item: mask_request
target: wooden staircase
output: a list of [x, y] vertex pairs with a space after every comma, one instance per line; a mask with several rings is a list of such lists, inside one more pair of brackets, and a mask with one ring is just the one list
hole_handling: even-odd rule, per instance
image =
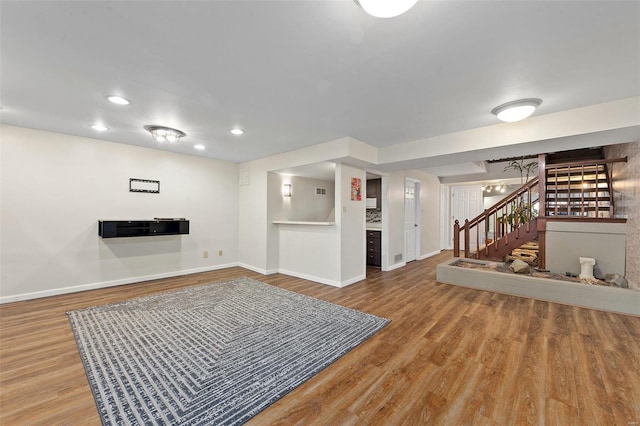
[[461, 257], [501, 261], [515, 249], [540, 237], [539, 258], [539, 266], [544, 268], [545, 262], [544, 232], [547, 220], [576, 220], [583, 221], [606, 220], [614, 217], [613, 189], [612, 185], [613, 177], [612, 171], [614, 163], [626, 162], [627, 158], [603, 159], [602, 149], [595, 149], [546, 155], [541, 153], [538, 160], [538, 177], [533, 179], [476, 217], [461, 224], [456, 219], [454, 225], [454, 256]]
[[612, 179], [608, 160], [599, 160], [589, 165], [577, 163], [568, 163], [551, 167], [546, 170], [546, 201], [545, 216], [551, 217], [555, 216], [613, 218], [613, 193], [611, 185]]
[[[454, 256], [459, 257], [461, 244], [464, 251], [464, 257], [502, 261], [514, 249], [537, 238], [537, 211], [536, 207], [538, 202], [538, 178], [534, 178], [493, 206], [471, 220], [466, 220], [462, 227], [457, 219], [454, 224]], [[477, 250], [472, 251], [476, 246]]]

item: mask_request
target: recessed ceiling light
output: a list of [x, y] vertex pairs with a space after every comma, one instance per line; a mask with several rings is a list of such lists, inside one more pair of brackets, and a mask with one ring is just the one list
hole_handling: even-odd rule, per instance
[[205, 150], [205, 146], [201, 144], [196, 144], [198, 145], [194, 145], [194, 148], [198, 150]]
[[514, 122], [519, 121], [531, 115], [542, 102], [542, 100], [535, 98], [527, 98], [529, 99], [524, 99], [508, 102], [493, 109], [491, 112], [498, 117], [501, 121], [510, 122]]
[[230, 132], [235, 135], [240, 135], [244, 134], [244, 131], [242, 129], [238, 128], [235, 128], [230, 131]]
[[100, 132], [108, 130], [109, 129], [105, 126], [101, 124], [93, 124], [89, 126], [96, 131], [100, 131]]
[[119, 96], [113, 95], [109, 96], [106, 98], [111, 102], [118, 105], [129, 105], [130, 103], [130, 101], [125, 98]]

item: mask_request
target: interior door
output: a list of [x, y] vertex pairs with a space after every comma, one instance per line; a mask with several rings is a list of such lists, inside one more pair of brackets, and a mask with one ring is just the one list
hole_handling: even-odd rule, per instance
[[[482, 188], [479, 186], [455, 186], [451, 188], [451, 201], [452, 221], [451, 226], [453, 226], [454, 221], [458, 219], [461, 229], [464, 224], [466, 219], [470, 220], [482, 213], [483, 209]], [[470, 233], [469, 249], [472, 251], [477, 248], [477, 240], [475, 231]], [[463, 233], [460, 233], [460, 250], [464, 249], [464, 240]]]
[[416, 216], [416, 201], [417, 195], [416, 186], [416, 182], [407, 180], [405, 183], [405, 262], [416, 260], [416, 251], [418, 227]]

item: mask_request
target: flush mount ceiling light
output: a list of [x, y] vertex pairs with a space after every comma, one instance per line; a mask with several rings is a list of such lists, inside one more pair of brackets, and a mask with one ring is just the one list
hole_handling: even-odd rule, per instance
[[157, 142], [162, 143], [174, 144], [178, 142], [181, 138], [186, 136], [186, 133], [179, 130], [167, 127], [154, 125], [147, 125], [143, 127], [152, 134], [152, 136]]
[[231, 133], [235, 135], [240, 135], [244, 134], [244, 131], [242, 129], [238, 128], [233, 128], [235, 129], [230, 130], [230, 134]]
[[354, 0], [354, 2], [360, 6], [366, 12], [374, 17], [385, 18], [395, 17], [404, 13], [414, 6], [417, 0]]
[[508, 102], [493, 109], [491, 112], [498, 117], [501, 121], [510, 122], [514, 122], [519, 121], [531, 115], [542, 102], [542, 99], [532, 98], [524, 99]]
[[201, 144], [196, 144], [195, 146], [194, 144], [194, 149], [199, 150], [205, 150], [205, 146]]
[[115, 104], [124, 106], [130, 104], [130, 101], [127, 99], [120, 96], [112, 95], [111, 95], [106, 98], [109, 100], [109, 101]]
[[93, 124], [89, 126], [95, 130], [100, 132], [108, 130], [109, 129], [105, 126], [101, 124]]

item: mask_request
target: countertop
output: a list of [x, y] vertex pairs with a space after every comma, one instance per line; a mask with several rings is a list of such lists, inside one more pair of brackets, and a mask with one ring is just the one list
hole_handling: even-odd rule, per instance
[[322, 226], [330, 226], [335, 225], [335, 222], [323, 222], [303, 221], [273, 221], [272, 223], [276, 224], [293, 225], [303, 225]]

